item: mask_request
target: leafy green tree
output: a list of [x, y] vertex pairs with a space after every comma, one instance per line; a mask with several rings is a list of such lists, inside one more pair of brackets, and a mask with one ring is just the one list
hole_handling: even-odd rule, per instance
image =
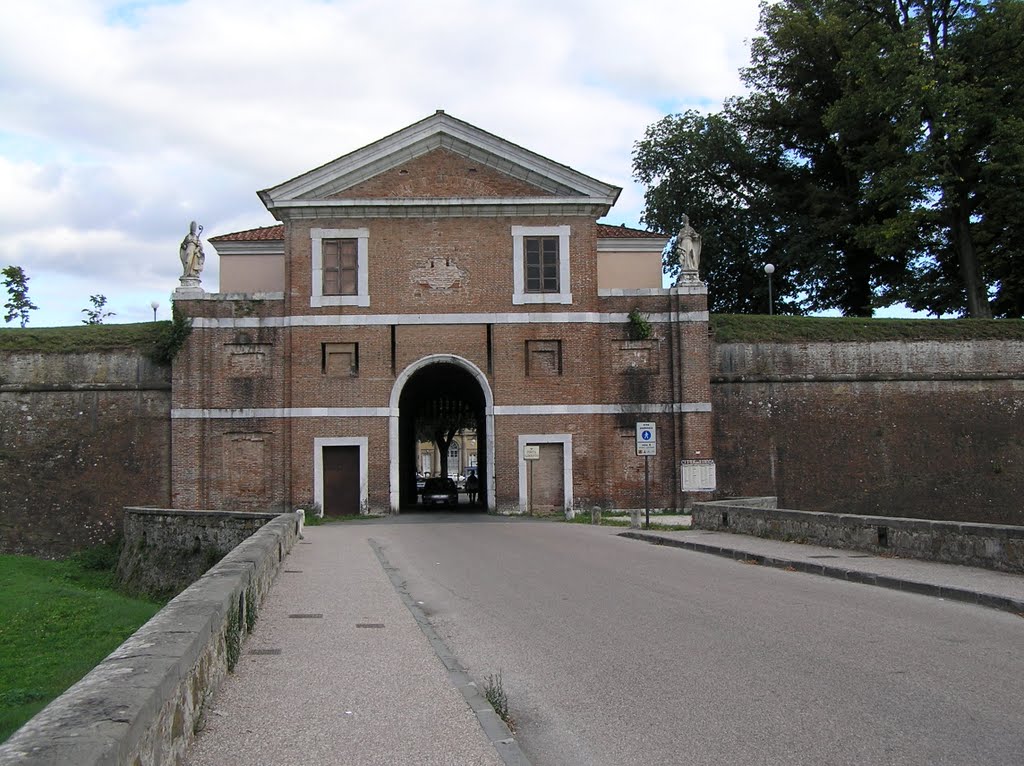
[[29, 317], [29, 311], [39, 308], [29, 299], [27, 283], [29, 279], [21, 267], [12, 265], [2, 269], [4, 280], [3, 284], [8, 293], [8, 299], [5, 305], [5, 322], [9, 323], [15, 319], [19, 319], [21, 328], [27, 327]]
[[92, 304], [92, 308], [83, 309], [82, 312], [88, 316], [83, 320], [83, 324], [92, 325], [103, 324], [105, 319], [112, 316], [116, 316], [114, 312], [105, 311], [104, 308], [107, 302], [107, 298], [101, 294], [89, 296]]
[[[680, 230], [684, 214], [702, 235], [701, 278], [708, 282], [709, 308], [717, 313], [768, 313], [767, 282], [762, 268], [766, 262], [780, 263], [777, 209], [770, 185], [765, 182], [766, 168], [778, 167], [779, 158], [773, 147], [757, 145], [729, 107], [720, 114], [705, 115], [692, 111], [666, 117], [648, 128], [644, 138], [636, 144], [633, 157], [635, 177], [647, 187], [643, 221], [649, 228], [670, 233]], [[664, 271], [671, 276], [677, 276], [680, 267], [671, 250], [664, 257]], [[784, 285], [787, 270], [777, 270]]]
[[989, 295], [997, 316], [1020, 316], [1024, 301], [1024, 278], [1021, 274], [1021, 204], [1024, 193], [1024, 3], [1014, 0], [783, 0], [762, 5], [759, 37], [752, 43], [751, 64], [741, 74], [751, 93], [727, 103], [721, 113], [673, 115], [650, 128], [634, 154], [635, 176], [647, 186], [644, 222], [672, 232], [684, 213], [707, 232], [708, 280], [720, 279], [727, 295], [710, 295], [713, 310], [760, 310], [756, 261], [778, 264], [776, 287], [791, 311], [839, 308], [845, 315], [869, 315], [879, 306], [900, 302], [931, 312], [990, 316]]

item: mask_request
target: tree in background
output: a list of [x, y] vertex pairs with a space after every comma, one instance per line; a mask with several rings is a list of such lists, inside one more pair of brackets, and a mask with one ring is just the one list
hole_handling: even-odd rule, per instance
[[[773, 190], [765, 180], [766, 168], [779, 165], [771, 147], [757, 144], [732, 111], [735, 101], [719, 114], [705, 115], [692, 111], [666, 117], [648, 128], [645, 138], [635, 145], [633, 169], [638, 180], [646, 186], [644, 224], [658, 231], [676, 232], [685, 213], [702, 237], [701, 277], [708, 282], [709, 305], [716, 313], [767, 313], [768, 299], [763, 264], [774, 257], [780, 242]], [[672, 277], [680, 272], [671, 249], [664, 256], [664, 271]]]
[[28, 297], [27, 283], [29, 279], [21, 267], [12, 265], [3, 269], [4, 286], [8, 293], [8, 299], [5, 305], [5, 322], [9, 323], [15, 319], [19, 319], [21, 328], [27, 327], [30, 311], [38, 308]]
[[997, 316], [1021, 316], [1024, 305], [1024, 277], [1021, 273], [1021, 205], [1024, 195], [1024, 5], [1017, 0], [784, 0], [761, 6], [760, 35], [752, 44], [751, 65], [741, 72], [751, 94], [729, 101], [720, 113], [706, 116], [693, 112], [670, 116], [650, 127], [634, 153], [634, 175], [647, 186], [644, 222], [664, 231], [675, 231], [684, 213], [705, 236], [710, 305], [714, 311], [761, 311], [766, 304], [761, 267], [769, 260], [778, 266], [775, 283], [785, 311], [798, 312], [837, 308], [847, 315], [869, 316], [876, 307], [902, 302], [920, 311], [990, 316], [989, 296]]
[[448, 467], [449, 451], [453, 439], [460, 431], [475, 428], [476, 420], [474, 410], [463, 400], [440, 395], [425, 403], [418, 412], [416, 422], [416, 440], [432, 441], [440, 453], [440, 475], [445, 477], [449, 475]]
[[116, 314], [113, 312], [103, 311], [108, 299], [101, 294], [89, 296], [92, 304], [92, 308], [83, 309], [82, 312], [86, 314], [87, 318], [83, 320], [83, 324], [92, 325], [103, 324], [104, 320], [109, 317]]

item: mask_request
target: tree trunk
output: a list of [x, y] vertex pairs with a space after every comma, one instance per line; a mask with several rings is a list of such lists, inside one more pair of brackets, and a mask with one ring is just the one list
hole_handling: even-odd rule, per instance
[[952, 243], [958, 259], [961, 276], [965, 289], [968, 314], [971, 318], [992, 318], [992, 310], [988, 299], [986, 286], [981, 277], [976, 253], [970, 227], [970, 214], [965, 192], [958, 189], [952, 192], [956, 201], [951, 210], [951, 223]]
[[433, 440], [440, 453], [440, 476], [445, 477], [449, 475], [448, 469], [449, 451], [451, 443], [457, 431], [455, 430], [450, 430], [446, 431], [435, 431]]

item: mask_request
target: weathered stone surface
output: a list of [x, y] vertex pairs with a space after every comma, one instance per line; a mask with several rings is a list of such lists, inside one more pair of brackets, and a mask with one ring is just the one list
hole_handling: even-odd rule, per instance
[[[148, 508], [126, 508], [124, 514], [124, 543], [118, 567], [118, 579], [128, 592], [175, 595], [198, 578], [270, 520], [276, 518], [275, 514], [188, 511]], [[259, 549], [254, 560], [269, 556], [272, 551]], [[221, 577], [232, 566], [239, 565], [237, 561], [218, 570]], [[265, 546], [277, 545], [268, 541]]]
[[136, 349], [77, 354], [0, 353], [0, 552], [58, 556], [113, 539], [120, 529], [122, 507], [135, 504], [167, 505], [170, 494], [170, 446], [169, 442], [170, 368], [155, 365]]
[[714, 447], [720, 496], [776, 495], [783, 507], [846, 513], [1024, 525], [1024, 435], [1024, 342], [996, 340], [961, 342], [796, 343], [718, 344], [712, 347], [712, 400], [714, 411]]
[[695, 504], [692, 512], [694, 527], [818, 545], [979, 567], [1015, 573], [1024, 573], [1024, 526], [948, 522], [920, 519], [790, 510], [765, 507], [764, 498], [754, 498], [752, 503], [739, 499]]
[[298, 514], [285, 514], [268, 522], [238, 548], [239, 556], [228, 555], [224, 562], [187, 589], [73, 687], [49, 705], [0, 747], [0, 766], [92, 766], [182, 763], [204, 706], [229, 670], [227, 636], [233, 632], [241, 639], [247, 631], [246, 609], [260, 605], [280, 566], [279, 550], [287, 554], [298, 537]]

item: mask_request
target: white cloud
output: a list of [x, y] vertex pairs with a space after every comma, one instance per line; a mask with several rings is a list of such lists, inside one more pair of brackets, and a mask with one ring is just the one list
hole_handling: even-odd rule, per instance
[[[624, 190], [611, 221], [638, 222], [643, 194], [630, 180], [632, 145], [664, 111], [718, 103], [739, 91], [738, 71], [757, 20], [757, 0], [708, 3], [638, 0], [626, 5], [605, 0], [520, 1], [440, 0], [433, 2], [214, 0], [145, 3], [96, 0], [38, 0], [8, 8], [0, 36], [0, 265], [21, 264], [33, 279], [29, 292], [40, 306], [32, 324], [76, 324], [89, 295], [103, 291], [120, 320], [145, 317], [150, 299], [165, 303], [178, 275], [177, 246], [193, 218], [204, 224], [208, 235], [273, 223], [254, 193], [365, 145], [440, 109]], [[209, 258], [205, 283], [215, 286], [216, 258]]]

